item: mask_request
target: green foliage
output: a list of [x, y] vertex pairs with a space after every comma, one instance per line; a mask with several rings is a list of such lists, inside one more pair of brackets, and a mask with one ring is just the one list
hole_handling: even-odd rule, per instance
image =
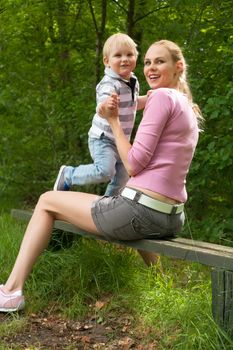
[[[179, 275], [173, 267], [167, 268], [163, 274], [155, 274], [155, 271], [149, 270], [144, 281], [143, 290], [138, 307], [138, 312], [144, 315], [146, 324], [149, 326], [155, 325], [161, 334], [161, 349], [168, 349], [171, 344], [173, 349], [216, 349], [217, 337], [217, 327], [211, 319], [209, 306], [211, 301], [209, 286], [204, 279], [204, 273], [200, 271], [196, 270], [194, 266], [192, 268], [188, 265], [181, 265]], [[200, 325], [205, 329], [205, 334], [200, 329]], [[183, 277], [186, 282], [182, 281]]]
[[[18, 206], [28, 205], [33, 206], [39, 195], [47, 189], [51, 189], [58, 170], [61, 164], [75, 165], [90, 162], [90, 157], [87, 145], [87, 134], [95, 108], [95, 85], [104, 68], [98, 50], [109, 35], [117, 31], [128, 32], [136, 40], [140, 54], [136, 71], [141, 83], [141, 92], [145, 93], [148, 88], [143, 75], [143, 55], [150, 44], [158, 39], [165, 38], [176, 41], [182, 47], [189, 66], [189, 78], [195, 100], [200, 106], [206, 121], [204, 131], [200, 136], [200, 140], [188, 179], [189, 202], [187, 207], [193, 228], [199, 235], [200, 239], [221, 240], [223, 236], [230, 240], [232, 233], [232, 144], [232, 65], [233, 61], [232, 48], [232, 21], [233, 9], [229, 0], [204, 1], [200, 0], [148, 0], [131, 2], [127, 0], [106, 2], [106, 19], [104, 23], [102, 1], [91, 2], [67, 0], [18, 1], [6, 0], [0, 15], [0, 84], [0, 192], [1, 204], [7, 207], [18, 202]], [[105, 187], [92, 185], [83, 189], [87, 191], [102, 193]]]

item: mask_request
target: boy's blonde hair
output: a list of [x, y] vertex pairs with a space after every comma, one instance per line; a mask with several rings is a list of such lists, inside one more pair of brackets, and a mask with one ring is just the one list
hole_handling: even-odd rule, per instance
[[133, 40], [134, 39], [130, 38], [127, 34], [119, 33], [118, 33], [110, 36], [106, 41], [103, 47], [103, 57], [104, 57], [108, 58], [112, 50], [117, 47], [128, 47], [133, 50], [134, 53], [136, 57], [138, 56], [137, 45]]

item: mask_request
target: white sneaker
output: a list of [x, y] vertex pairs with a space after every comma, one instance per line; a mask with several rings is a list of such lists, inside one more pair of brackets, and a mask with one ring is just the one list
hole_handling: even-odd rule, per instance
[[25, 300], [22, 291], [20, 290], [12, 293], [6, 294], [3, 290], [4, 285], [0, 285], [0, 312], [13, 312], [21, 310], [25, 307]]

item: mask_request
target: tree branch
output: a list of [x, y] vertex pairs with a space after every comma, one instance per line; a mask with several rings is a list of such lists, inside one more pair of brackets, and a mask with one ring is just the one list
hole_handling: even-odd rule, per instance
[[111, 1], [114, 3], [126, 13], [128, 12], [127, 9], [126, 9], [121, 5], [117, 2], [119, 1], [113, 0]]
[[90, 10], [92, 17], [94, 25], [96, 32], [97, 34], [98, 32], [98, 27], [94, 12], [92, 5], [92, 1], [91, 0], [87, 0], [89, 5]]
[[0, 8], [0, 14], [6, 11], [7, 8], [6, 7], [4, 8]]
[[151, 15], [151, 14], [156, 12], [170, 7], [171, 6], [167, 5], [166, 6], [155, 9], [151, 11], [150, 11], [144, 15], [140, 17], [137, 18], [134, 22], [134, 24], [138, 22], [148, 16]]

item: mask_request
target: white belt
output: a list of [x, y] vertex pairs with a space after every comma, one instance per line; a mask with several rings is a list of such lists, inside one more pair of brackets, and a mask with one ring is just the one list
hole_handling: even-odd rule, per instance
[[124, 197], [137, 202], [145, 206], [163, 213], [170, 214], [178, 214], [184, 211], [184, 205], [183, 203], [174, 205], [162, 202], [142, 193], [142, 192], [135, 190], [131, 188], [125, 187], [120, 194]]

